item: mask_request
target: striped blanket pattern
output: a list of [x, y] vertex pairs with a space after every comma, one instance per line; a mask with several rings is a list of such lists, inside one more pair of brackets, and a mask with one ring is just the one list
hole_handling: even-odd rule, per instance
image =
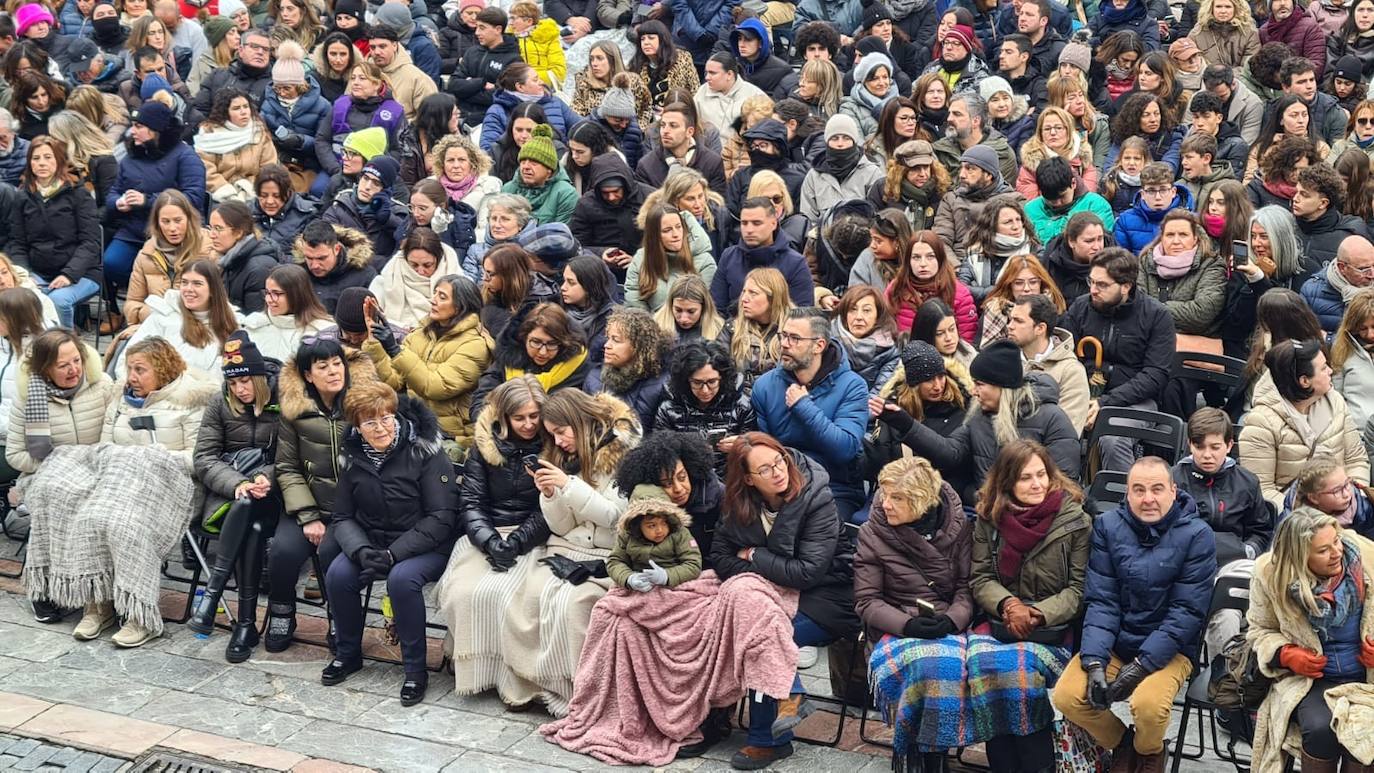
[[987, 635], [965, 634], [931, 640], [885, 636], [877, 643], [870, 660], [870, 680], [877, 707], [894, 730], [894, 759], [900, 755], [964, 747], [1000, 735], [1026, 735], [1049, 726], [1054, 718], [1048, 695], [1069, 657], [1067, 650], [1026, 642], [1007, 644]]

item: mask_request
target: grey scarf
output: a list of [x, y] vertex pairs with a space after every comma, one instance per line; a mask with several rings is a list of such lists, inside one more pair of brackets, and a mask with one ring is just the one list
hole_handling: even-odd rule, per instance
[[57, 389], [45, 378], [37, 378], [31, 379], [24, 408], [25, 426], [25, 447], [30, 456], [41, 463], [53, 451], [50, 422], [50, 399], [55, 397], [70, 400], [77, 394], [85, 383], [85, 372], [74, 387], [65, 390]]
[[1340, 292], [1344, 304], [1351, 303], [1357, 294], [1365, 288], [1353, 286], [1340, 271], [1336, 261], [1332, 260], [1328, 265], [1326, 273], [1328, 282], [1332, 287]]

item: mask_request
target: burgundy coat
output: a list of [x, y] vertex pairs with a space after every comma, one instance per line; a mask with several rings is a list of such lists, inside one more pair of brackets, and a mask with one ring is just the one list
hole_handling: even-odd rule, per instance
[[1293, 12], [1288, 18], [1281, 22], [1267, 21], [1259, 30], [1260, 43], [1280, 42], [1286, 44], [1297, 55], [1308, 59], [1313, 63], [1317, 82], [1321, 81], [1326, 63], [1326, 44], [1324, 31], [1302, 6], [1295, 4]]

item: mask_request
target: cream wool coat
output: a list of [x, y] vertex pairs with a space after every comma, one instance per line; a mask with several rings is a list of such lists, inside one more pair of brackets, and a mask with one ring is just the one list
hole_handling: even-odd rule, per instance
[[[108, 406], [116, 399], [118, 390], [114, 382], [103, 372], [100, 355], [88, 345], [84, 345], [85, 371], [85, 383], [71, 400], [54, 397], [49, 400], [49, 418], [51, 439], [54, 447], [93, 444], [101, 440], [102, 427]], [[5, 459], [15, 470], [30, 475], [38, 470], [39, 462], [29, 455], [24, 441], [26, 424], [24, 409], [32, 376], [26, 359], [22, 364], [16, 377], [16, 395], [11, 405], [5, 444]]]
[[[1251, 641], [1261, 672], [1276, 680], [1259, 710], [1253, 746], [1252, 770], [1256, 773], [1279, 773], [1283, 768], [1283, 753], [1285, 749], [1295, 754], [1301, 747], [1301, 738], [1296, 726], [1291, 724], [1292, 714], [1310, 689], [1313, 680], [1272, 664], [1283, 645], [1294, 644], [1322, 653], [1322, 645], [1310, 623], [1303, 617], [1296, 616], [1277, 605], [1267, 582], [1272, 572], [1272, 553], [1266, 553], [1257, 558], [1250, 587], [1247, 640]], [[1365, 597], [1360, 634], [1365, 638], [1374, 637], [1374, 544], [1347, 530], [1344, 535], [1359, 547], [1364, 568]], [[1366, 683], [1374, 683], [1374, 668], [1366, 672]]]
[[127, 372], [126, 357], [128, 347], [139, 341], [155, 336], [161, 337], [171, 343], [186, 362], [188, 366], [199, 370], [216, 381], [223, 379], [220, 367], [222, 342], [215, 340], [211, 335], [211, 341], [203, 347], [195, 347], [182, 338], [182, 319], [179, 293], [171, 291], [162, 296], [151, 296], [145, 300], [151, 313], [131, 336], [128, 345], [119, 354], [114, 364], [114, 377], [122, 382]]
[[1256, 475], [1260, 483], [1262, 495], [1281, 511], [1286, 490], [1297, 477], [1305, 462], [1318, 455], [1329, 455], [1344, 463], [1348, 476], [1367, 486], [1370, 478], [1369, 454], [1361, 441], [1360, 429], [1351, 423], [1344, 398], [1333, 389], [1312, 410], [1329, 410], [1332, 420], [1310, 446], [1267, 370], [1256, 383], [1253, 396], [1253, 406], [1240, 433], [1240, 463]]
[[321, 319], [303, 327], [298, 325], [294, 315], [275, 316], [266, 310], [259, 312], [254, 312], [243, 319], [243, 327], [263, 355], [284, 363], [295, 356], [302, 338], [308, 335], [315, 335], [332, 326], [333, 322], [329, 319]]

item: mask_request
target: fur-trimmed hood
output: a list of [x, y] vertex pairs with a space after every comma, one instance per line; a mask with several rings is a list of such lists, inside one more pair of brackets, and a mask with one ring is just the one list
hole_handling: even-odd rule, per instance
[[[359, 230], [335, 224], [333, 227], [338, 238], [344, 249], [344, 258], [331, 273], [359, 269], [369, 266], [373, 257], [373, 247], [367, 235]], [[292, 245], [292, 256], [295, 263], [305, 266], [304, 248], [305, 244], [303, 236], [298, 235]]]
[[599, 393], [591, 397], [611, 415], [610, 430], [612, 437], [601, 445], [596, 452], [589, 474], [582, 476], [588, 480], [611, 480], [625, 455], [643, 439], [643, 431], [638, 414], [620, 399], [605, 393]]
[[[519, 444], [524, 442], [517, 439], [501, 439], [496, 434], [496, 426], [498, 422], [498, 407], [488, 401], [481, 409], [474, 424], [474, 447], [486, 464], [493, 467], [504, 467], [509, 460], [507, 454]], [[534, 441], [530, 441], [530, 446], [534, 448]]]
[[617, 522], [617, 529], [620, 534], [630, 536], [638, 521], [643, 517], [649, 515], [663, 515], [667, 519], [670, 529], [674, 531], [689, 528], [692, 522], [691, 516], [683, 509], [670, 501], [661, 487], [650, 484], [640, 484], [635, 487], [628, 507]]
[[[295, 421], [310, 412], [321, 413], [320, 408], [307, 389], [307, 385], [295, 366], [293, 358], [284, 363], [279, 381], [279, 394], [282, 418]], [[345, 346], [345, 360], [348, 371], [347, 386], [351, 387], [359, 383], [377, 381], [378, 377], [374, 365], [368, 356], [360, 350], [354, 350]]]

